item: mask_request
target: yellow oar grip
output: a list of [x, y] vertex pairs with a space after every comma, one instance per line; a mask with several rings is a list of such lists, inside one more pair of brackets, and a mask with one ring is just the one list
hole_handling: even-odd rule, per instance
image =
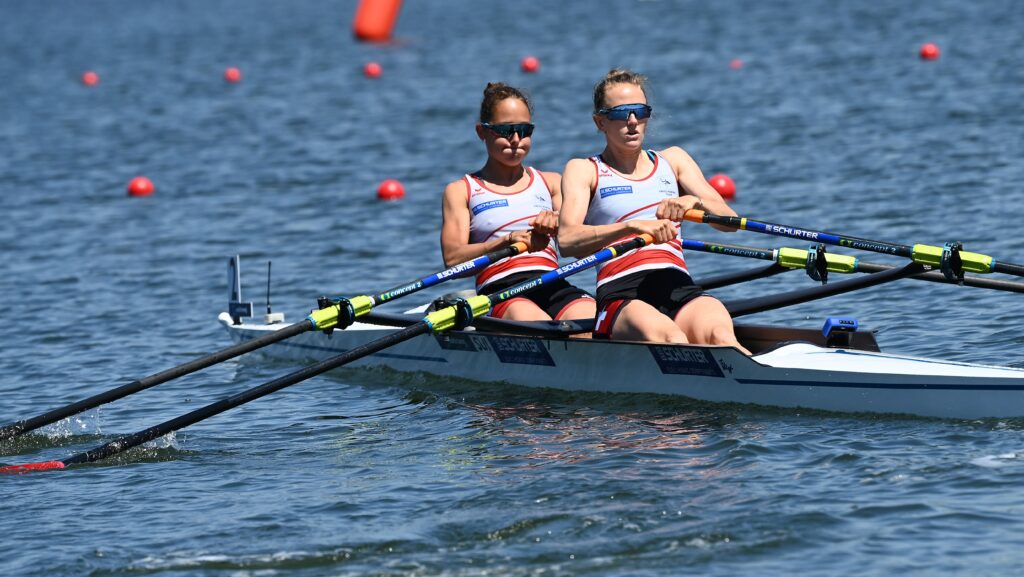
[[[856, 272], [857, 264], [857, 259], [853, 256], [827, 253], [825, 255], [827, 265], [827, 269], [831, 272], [843, 274], [848, 274]], [[779, 249], [778, 263], [783, 266], [793, 269], [805, 268], [808, 256], [808, 251], [799, 249], [789, 248], [784, 247]]]
[[[455, 326], [457, 317], [457, 306], [451, 306], [429, 313], [425, 318], [433, 332], [439, 332], [451, 329]], [[486, 314], [490, 311], [491, 303], [489, 297], [485, 295], [478, 295], [466, 299], [472, 311], [473, 318], [477, 318]]]
[[354, 311], [354, 316], [357, 318], [368, 314], [374, 306], [374, 299], [369, 296], [356, 296], [349, 299]]
[[526, 253], [528, 249], [528, 245], [523, 242], [516, 242], [510, 245], [511, 247], [516, 249], [516, 254], [521, 254]]
[[[341, 304], [340, 303], [319, 310], [313, 311], [307, 318], [314, 323], [316, 330], [325, 330], [333, 328], [338, 324], [338, 317], [340, 312]], [[373, 298], [368, 296], [357, 296], [347, 300], [352, 307], [353, 311], [353, 318], [357, 318], [370, 312], [374, 304]]]
[[[990, 273], [993, 269], [994, 259], [990, 256], [972, 252], [964, 251], [958, 252], [962, 262], [962, 267], [964, 271], [977, 273]], [[944, 250], [942, 247], [918, 244], [913, 246], [913, 253], [912, 260], [920, 264], [929, 265], [935, 267], [940, 267], [942, 256]]]

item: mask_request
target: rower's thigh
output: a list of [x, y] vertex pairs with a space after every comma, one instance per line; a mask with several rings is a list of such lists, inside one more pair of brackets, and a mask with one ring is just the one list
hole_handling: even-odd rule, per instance
[[570, 303], [561, 313], [558, 318], [559, 320], [586, 319], [593, 319], [596, 315], [596, 300], [587, 298], [580, 298]]
[[[594, 319], [596, 315], [596, 301], [592, 299], [581, 298], [569, 304], [561, 313], [558, 318], [560, 320], [586, 319]], [[592, 333], [579, 333], [570, 336], [574, 338], [591, 338]]]
[[639, 300], [631, 300], [621, 308], [612, 328], [611, 334], [613, 338], [625, 340], [640, 340], [669, 343], [684, 343], [688, 342], [685, 334], [674, 322], [651, 305]]
[[732, 344], [736, 341], [733, 328], [732, 318], [723, 304], [715, 298], [706, 296], [699, 296], [688, 303], [676, 314], [675, 323], [687, 336], [691, 342], [699, 344]]
[[517, 299], [509, 304], [501, 318], [509, 320], [522, 321], [533, 321], [552, 320], [550, 316], [533, 302], [526, 299]]

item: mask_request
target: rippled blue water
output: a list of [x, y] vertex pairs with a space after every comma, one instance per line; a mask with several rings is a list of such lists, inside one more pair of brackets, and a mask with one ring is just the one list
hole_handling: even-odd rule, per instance
[[[717, 2], [406, 2], [393, 46], [358, 45], [349, 37], [354, 4], [322, 1], [191, 0], [157, 3], [57, 0], [6, 4], [0, 28], [0, 182], [3, 330], [0, 340], [0, 422], [29, 416], [228, 345], [214, 317], [225, 307], [225, 257], [241, 253], [248, 297], [262, 303], [264, 262], [273, 258], [275, 308], [296, 319], [319, 295], [378, 291], [439, 269], [438, 210], [442, 185], [484, 162], [471, 127], [484, 83], [499, 79], [524, 85], [536, 98], [534, 165], [557, 171], [569, 157], [594, 153], [600, 144], [588, 118], [590, 87], [612, 65], [635, 67], [651, 76], [657, 113], [648, 138], [653, 146], [683, 145], [709, 173], [726, 171], [738, 182], [737, 212], [766, 220], [904, 243], [962, 241], [970, 249], [1021, 263], [1024, 49], [1024, 14], [1014, 2]], [[1008, 575], [1024, 565], [1021, 420], [960, 422], [807, 413], [691, 403], [685, 399], [563, 394], [361, 371], [342, 372], [303, 383], [106, 462], [63, 472], [0, 478], [0, 573], [14, 575], [838, 575]], [[1020, 295], [905, 281], [749, 318], [816, 328], [826, 314], [855, 314], [892, 351], [1023, 367]], [[0, 447], [3, 463], [61, 458], [273, 378], [291, 367], [242, 361], [224, 363]], [[808, 286], [799, 272], [720, 291], [725, 299]], [[688, 257], [698, 276], [756, 266], [740, 259], [696, 254]], [[403, 180], [408, 196], [400, 203], [379, 204], [373, 191], [384, 177]], [[687, 236], [762, 246], [781, 244], [753, 234], [722, 235], [692, 226]], [[123, 186], [136, 173], [152, 177], [159, 191], [149, 199], [126, 199]], [[915, 52], [925, 40], [940, 44], [942, 58], [922, 63]], [[528, 53], [541, 58], [541, 73], [524, 76], [517, 64]], [[371, 82], [359, 70], [368, 59], [381, 62], [385, 75]], [[230, 86], [220, 78], [225, 66], [240, 66], [245, 80]], [[85, 89], [77, 79], [88, 68], [100, 73], [100, 86]]]

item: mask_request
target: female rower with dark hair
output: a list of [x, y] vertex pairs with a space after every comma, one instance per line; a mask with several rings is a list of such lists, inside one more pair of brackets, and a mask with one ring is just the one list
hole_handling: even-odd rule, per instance
[[[443, 197], [443, 224], [441, 232], [441, 248], [446, 267], [470, 260], [516, 242], [525, 242], [530, 251], [497, 262], [485, 268], [475, 279], [479, 294], [492, 294], [558, 267], [557, 254], [550, 240], [558, 231], [558, 213], [561, 203], [561, 176], [557, 173], [539, 171], [523, 164], [532, 144], [532, 106], [527, 96], [516, 88], [500, 83], [489, 83], [484, 91], [476, 133], [486, 146], [487, 160], [481, 169], [447, 185]], [[596, 309], [593, 297], [565, 281], [561, 280], [497, 305], [491, 313], [495, 317], [517, 320], [540, 320], [593, 318]]]
[[702, 291], [691, 279], [682, 253], [678, 225], [687, 210], [695, 208], [722, 215], [736, 214], [707, 182], [695, 161], [679, 146], [657, 151], [643, 149], [645, 130], [653, 109], [648, 103], [645, 77], [627, 70], [613, 69], [595, 86], [593, 121], [605, 139], [605, 149], [596, 157], [571, 159], [564, 170], [562, 209], [560, 213], [559, 244], [566, 256], [587, 255], [626, 237], [647, 233], [655, 237], [655, 243], [598, 266], [597, 294], [599, 315], [594, 337], [661, 342], [730, 345], [750, 354], [736, 340], [730, 315], [721, 302]]

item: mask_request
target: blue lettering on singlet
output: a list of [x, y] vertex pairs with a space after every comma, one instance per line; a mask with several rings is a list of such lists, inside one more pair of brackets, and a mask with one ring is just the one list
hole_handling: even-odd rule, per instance
[[485, 202], [473, 207], [472, 211], [474, 215], [478, 215], [485, 211], [493, 208], [504, 207], [508, 207], [508, 201], [505, 199], [501, 199], [499, 200], [494, 200]]
[[616, 195], [625, 194], [632, 194], [633, 190], [631, 185], [621, 185], [617, 186], [607, 187], [599, 189], [599, 194], [601, 198], [604, 198]]

